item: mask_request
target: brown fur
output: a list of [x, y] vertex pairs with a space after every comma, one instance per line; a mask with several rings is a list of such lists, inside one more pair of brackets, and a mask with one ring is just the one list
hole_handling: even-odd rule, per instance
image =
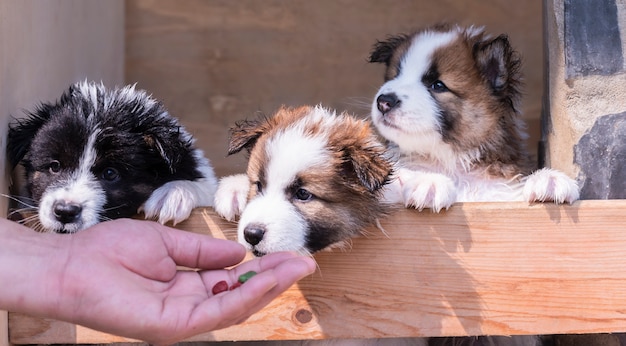
[[[435, 51], [432, 60], [437, 63], [431, 67], [433, 78], [442, 81], [451, 92], [433, 94], [438, 103], [445, 109], [445, 130], [442, 134], [445, 142], [451, 144], [459, 155], [477, 150], [481, 153], [475, 165], [484, 167], [492, 176], [511, 178], [519, 174], [528, 174], [533, 168], [525, 144], [525, 131], [518, 112], [521, 80], [519, 68], [521, 63], [519, 56], [511, 47], [507, 37], [503, 35], [493, 38], [481, 32], [477, 34], [466, 29], [450, 44]], [[399, 74], [399, 65], [415, 37], [426, 30], [421, 30], [409, 35], [400, 35], [376, 43], [370, 57], [370, 62], [386, 63], [385, 81], [392, 79]], [[431, 31], [449, 31], [453, 27], [443, 24], [427, 29]]]
[[[400, 35], [376, 43], [370, 57], [370, 62], [384, 63], [386, 67], [385, 76], [386, 86], [392, 83], [402, 72], [409, 60], [403, 60], [410, 50], [415, 38], [427, 32], [454, 32], [458, 34], [455, 39], [433, 51], [430, 66], [419, 66], [420, 70], [427, 69], [421, 81], [440, 112], [441, 137], [444, 143], [436, 142], [439, 146], [428, 147], [417, 153], [420, 169], [431, 168], [442, 175], [468, 170], [487, 174], [486, 180], [496, 177], [512, 178], [530, 173], [532, 164], [524, 144], [525, 134], [518, 110], [520, 98], [520, 58], [510, 45], [506, 36], [502, 35], [494, 38], [475, 28], [462, 29], [448, 25], [439, 25], [408, 35]], [[541, 339], [536, 336], [495, 337], [493, 336], [469, 337], [430, 338], [429, 345], [541, 345]], [[399, 82], [400, 87], [381, 88], [381, 96], [387, 97], [374, 105], [384, 117], [393, 117], [395, 109], [400, 113], [408, 102], [411, 112], [419, 113], [422, 109], [409, 103], [406, 90]], [[473, 160], [467, 165], [441, 168], [441, 163], [431, 158], [432, 154], [451, 146], [454, 154], [449, 157]], [[406, 145], [410, 140], [403, 139], [410, 162], [410, 150], [416, 149]], [[426, 208], [436, 204], [425, 199]], [[444, 40], [422, 42], [444, 44]], [[430, 191], [441, 188], [433, 184]], [[403, 92], [404, 98], [396, 97]], [[446, 208], [449, 204], [439, 205]]]
[[[344, 118], [329, 134], [329, 149], [334, 155], [336, 161], [328, 164], [336, 169], [343, 168], [345, 174], [354, 174], [353, 178], [357, 178], [358, 182], [353, 188], [375, 192], [388, 182], [391, 170], [391, 166], [385, 155], [384, 149], [378, 141], [369, 123], [344, 114], [339, 115]], [[265, 141], [277, 132], [285, 129], [310, 113], [312, 108], [307, 105], [296, 108], [281, 107], [271, 118], [263, 117], [257, 120], [241, 122], [231, 129], [231, 135], [228, 154], [234, 154], [245, 148], [249, 150], [250, 156], [249, 170], [258, 171], [258, 166], [267, 159], [264, 152], [256, 152], [252, 156], [252, 149], [258, 145], [261, 149]], [[319, 123], [312, 123], [307, 129], [307, 133], [314, 137], [324, 130]], [[355, 181], [355, 179], [348, 179], [347, 181]]]
[[[380, 201], [381, 188], [388, 183], [392, 172], [392, 165], [386, 156], [385, 147], [380, 143], [368, 122], [345, 114], [336, 115], [337, 120], [330, 129], [320, 121], [308, 121], [305, 130], [306, 135], [315, 136], [326, 136], [329, 160], [299, 173], [286, 194], [296, 194], [298, 189], [304, 189], [316, 197], [312, 200], [302, 203], [292, 202], [311, 225], [308, 237], [311, 241], [309, 251], [315, 251], [358, 235], [364, 227], [386, 214], [386, 207]], [[286, 108], [282, 107], [271, 117], [262, 117], [256, 120], [241, 122], [231, 129], [229, 155], [246, 148], [250, 154], [247, 173], [251, 186], [248, 196], [248, 200], [254, 199], [259, 193], [257, 186], [267, 186], [265, 171], [267, 164], [272, 158], [267, 156], [266, 143], [279, 133], [286, 130], [309, 115], [313, 111], [313, 107]]]

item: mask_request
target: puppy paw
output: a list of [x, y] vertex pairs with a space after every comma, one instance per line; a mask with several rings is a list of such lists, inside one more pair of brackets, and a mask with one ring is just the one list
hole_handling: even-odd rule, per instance
[[197, 196], [195, 192], [196, 186], [193, 181], [173, 181], [165, 184], [154, 191], [149, 198], [140, 209], [145, 215], [146, 219], [157, 219], [160, 223], [164, 224], [169, 221], [171, 221], [176, 224], [188, 218], [193, 208], [197, 207]]
[[404, 203], [406, 207], [413, 207], [421, 211], [425, 208], [428, 208], [435, 212], [439, 212], [443, 208], [448, 209], [456, 200], [456, 189], [454, 181], [445, 175], [434, 173], [415, 172], [411, 175], [403, 174], [400, 178]]
[[249, 188], [249, 180], [246, 174], [239, 174], [222, 178], [219, 183], [214, 202], [216, 212], [221, 216], [230, 221], [234, 220], [236, 216], [240, 215], [243, 211], [246, 205]]
[[575, 180], [572, 179], [562, 172], [547, 168], [545, 168], [535, 172], [528, 177], [525, 183], [523, 193], [524, 199], [529, 202], [541, 202], [552, 201], [556, 203], [572, 203], [579, 199], [579, 188]]

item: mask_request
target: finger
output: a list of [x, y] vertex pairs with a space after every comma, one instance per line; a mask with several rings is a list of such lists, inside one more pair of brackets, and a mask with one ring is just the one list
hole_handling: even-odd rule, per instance
[[280, 264], [288, 260], [296, 258], [305, 258], [300, 255], [294, 252], [277, 252], [266, 255], [262, 257], [258, 257], [240, 264], [232, 270], [232, 274], [235, 279], [240, 275], [245, 273], [249, 271], [254, 271], [258, 273], [274, 268]]
[[[198, 306], [195, 310], [190, 320], [191, 328], [207, 331], [213, 328], [223, 328], [245, 319], [262, 308], [300, 279], [314, 272], [315, 268], [314, 261], [310, 258], [284, 256], [282, 261], [271, 268], [263, 271], [249, 280], [243, 285], [236, 289], [214, 296]], [[279, 255], [271, 257], [281, 258]]]
[[197, 269], [220, 269], [238, 264], [245, 258], [245, 248], [241, 245], [233, 241], [213, 238], [207, 235], [192, 233], [158, 225], [161, 229], [162, 235], [169, 253], [173, 260], [179, 265]]
[[[266, 305], [271, 301], [298, 281], [305, 277], [314, 273], [316, 266], [315, 262], [312, 258], [306, 257], [299, 257], [287, 260], [279, 264], [273, 268], [267, 271], [268, 272], [275, 276], [277, 284], [268, 291], [256, 304], [253, 309], [257, 311]], [[248, 289], [249, 288], [254, 290], [255, 280], [259, 274], [250, 279], [243, 285], [239, 287]]]
[[[267, 255], [260, 258], [255, 258], [246, 262], [245, 262], [230, 270], [219, 271], [211, 270], [199, 272], [206, 287], [210, 289], [214, 287], [219, 281], [226, 281], [229, 288], [238, 281], [239, 276], [250, 271], [253, 271], [259, 273], [270, 270], [283, 263], [290, 260], [304, 257], [291, 252], [279, 252]], [[309, 261], [313, 269], [315, 269], [315, 263], [312, 258], [308, 258], [304, 261]]]

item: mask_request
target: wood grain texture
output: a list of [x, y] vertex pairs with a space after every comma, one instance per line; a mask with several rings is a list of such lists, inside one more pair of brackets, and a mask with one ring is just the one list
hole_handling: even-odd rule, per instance
[[[42, 101], [51, 101], [59, 97], [70, 84], [83, 79], [101, 80], [108, 86], [123, 84], [124, 75], [124, 0], [119, 0], [103, 2], [67, 0], [44, 2], [25, 0], [16, 1], [0, 0], [0, 148], [0, 192], [4, 194], [8, 193], [9, 173], [5, 152], [7, 128], [12, 116], [23, 117], [25, 109], [32, 109]], [[0, 346], [8, 346], [7, 313], [0, 310]], [[8, 198], [1, 197], [0, 202], [0, 217], [6, 216]]]
[[[497, 334], [501, 335], [618, 332], [626, 329], [626, 200], [580, 201], [570, 207], [551, 204], [497, 203], [473, 203], [457, 205], [440, 214], [402, 209], [380, 223], [383, 230], [372, 226], [366, 236], [354, 240], [350, 249], [328, 251], [316, 254], [319, 271], [295, 285], [263, 310], [241, 325], [197, 336], [191, 340], [268, 340], [459, 335]], [[17, 314], [9, 314], [11, 343], [81, 343], [126, 341], [120, 338], [59, 322], [52, 322]], [[197, 209], [189, 220], [179, 226], [184, 230], [233, 239], [236, 226], [217, 217], [211, 209]]]
[[529, 148], [534, 154], [539, 137], [538, 121], [541, 112], [543, 83], [542, 1], [487, 0], [470, 2], [459, 0], [432, 1], [396, 0], [391, 7], [387, 2], [367, 0], [294, 0], [290, 1], [274, 0], [257, 1], [251, 0], [191, 0], [176, 2], [165, 0], [135, 0], [126, 2], [126, 81], [148, 90], [163, 103], [198, 139], [198, 145], [206, 152], [219, 176], [246, 171], [244, 154], [226, 157], [228, 139], [226, 130], [238, 120], [254, 118], [259, 110], [269, 115], [282, 105], [294, 106], [323, 104], [327, 107], [348, 111], [360, 116], [367, 116], [375, 93], [383, 81], [384, 65], [366, 63], [374, 42], [395, 34], [411, 32], [419, 28], [443, 21], [457, 22], [463, 25], [485, 26], [491, 34], [508, 33], [513, 45], [524, 58], [523, 70], [525, 87], [521, 110], [530, 130]]
[[9, 344], [8, 327], [8, 312], [6, 311], [0, 310], [0, 346], [8, 346]]

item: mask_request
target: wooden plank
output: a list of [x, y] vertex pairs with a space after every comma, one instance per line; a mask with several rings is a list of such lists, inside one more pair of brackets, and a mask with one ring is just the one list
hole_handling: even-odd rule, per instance
[[0, 310], [0, 346], [9, 346], [8, 325], [8, 315], [6, 311], [4, 311]]
[[[352, 248], [319, 253], [315, 257], [319, 265], [318, 272], [295, 285], [263, 310], [241, 325], [197, 336], [191, 340], [265, 340], [462, 335], [496, 334], [500, 335], [619, 332], [626, 330], [626, 200], [580, 201], [571, 206], [559, 206], [552, 204], [498, 203], [472, 203], [457, 205], [440, 214], [402, 209], [380, 223], [385, 232], [375, 227], [369, 228], [367, 236], [353, 240]], [[69, 324], [57, 322], [45, 324], [41, 319], [10, 313], [9, 328], [12, 343], [99, 343], [126, 340], [78, 327], [72, 335]], [[180, 225], [181, 229], [233, 239], [235, 233], [234, 224], [223, 221], [209, 209], [197, 209], [189, 220]]]
[[[246, 171], [246, 155], [226, 156], [228, 140], [227, 128], [239, 120], [252, 118], [259, 110], [269, 114], [284, 104], [292, 105], [317, 104], [365, 116], [372, 102], [371, 98], [383, 81], [384, 66], [364, 63], [375, 41], [390, 35], [409, 32], [433, 22], [433, 17], [460, 20], [462, 25], [485, 25], [492, 34], [506, 33], [524, 58], [524, 97], [521, 101], [520, 110], [529, 126], [529, 152], [536, 153], [539, 136], [539, 116], [542, 112], [543, 68], [542, 1], [481, 0], [469, 3], [465, 0], [446, 0], [444, 5], [438, 1], [395, 0], [393, 6], [384, 1], [290, 1], [276, 0], [254, 1], [203, 1], [134, 0], [126, 2], [126, 82], [137, 82], [166, 105], [171, 114], [180, 118], [210, 160], [219, 177]], [[344, 10], [349, 7], [350, 15], [346, 16]]]

